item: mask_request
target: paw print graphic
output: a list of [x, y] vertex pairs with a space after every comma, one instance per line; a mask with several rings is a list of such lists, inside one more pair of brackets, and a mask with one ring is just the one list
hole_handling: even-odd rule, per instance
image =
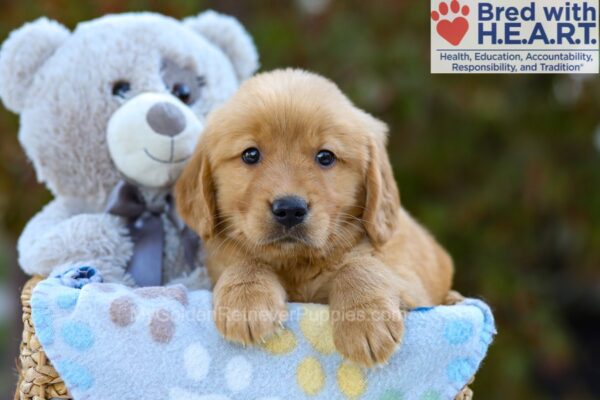
[[470, 9], [467, 5], [461, 6], [458, 0], [452, 0], [449, 7], [445, 1], [440, 3], [437, 11], [431, 11], [431, 18], [436, 24], [436, 30], [439, 35], [451, 44], [455, 46], [459, 45], [469, 29], [469, 24], [466, 18], [470, 14]]

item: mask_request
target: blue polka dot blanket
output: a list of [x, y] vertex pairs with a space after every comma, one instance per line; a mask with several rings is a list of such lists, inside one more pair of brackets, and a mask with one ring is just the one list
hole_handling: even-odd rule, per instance
[[327, 306], [307, 304], [290, 304], [286, 329], [270, 338], [261, 346], [248, 348], [225, 341], [216, 330], [211, 313], [211, 293], [207, 291], [188, 291], [182, 286], [136, 288], [90, 281], [80, 287], [65, 286], [59, 278], [49, 278], [36, 285], [31, 298], [32, 318], [37, 335], [50, 360], [64, 381], [74, 399], [131, 400], [145, 398], [164, 400], [274, 400], [311, 399], [438, 400], [453, 399], [479, 368], [495, 333], [494, 319], [488, 306], [480, 300], [468, 299], [456, 305], [414, 309], [407, 314], [405, 335], [402, 343], [387, 365], [373, 368], [361, 368], [343, 360], [334, 348]]

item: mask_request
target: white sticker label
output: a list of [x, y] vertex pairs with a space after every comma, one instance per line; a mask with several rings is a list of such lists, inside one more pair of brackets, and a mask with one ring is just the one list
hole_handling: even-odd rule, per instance
[[540, 0], [534, 1], [508, 0], [431, 0], [431, 73], [599, 73], [598, 0]]

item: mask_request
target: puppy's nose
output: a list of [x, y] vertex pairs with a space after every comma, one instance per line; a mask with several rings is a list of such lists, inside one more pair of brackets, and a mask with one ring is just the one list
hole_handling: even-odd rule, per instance
[[308, 214], [308, 203], [303, 199], [296, 196], [286, 196], [277, 199], [272, 203], [271, 210], [277, 222], [288, 228], [290, 228], [303, 222]]
[[166, 102], [159, 102], [152, 106], [147, 112], [146, 119], [152, 130], [159, 134], [172, 137], [177, 135], [185, 129], [186, 125], [186, 119], [183, 113], [176, 105]]

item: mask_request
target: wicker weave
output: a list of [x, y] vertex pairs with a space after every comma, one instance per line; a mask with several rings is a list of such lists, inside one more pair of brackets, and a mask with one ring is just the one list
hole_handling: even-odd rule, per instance
[[[49, 361], [36, 335], [31, 318], [31, 309], [30, 302], [32, 290], [42, 278], [34, 277], [28, 281], [23, 290], [21, 296], [23, 314], [22, 318], [24, 327], [20, 349], [20, 355], [18, 363], [19, 379], [14, 400], [38, 400], [61, 399], [71, 399], [63, 381]], [[469, 387], [465, 386], [457, 396], [455, 400], [472, 400], [473, 393]], [[446, 304], [453, 304], [462, 300], [462, 296], [456, 292], [450, 292], [446, 300]], [[469, 383], [473, 382], [472, 378]]]
[[64, 383], [48, 359], [36, 335], [31, 318], [31, 309], [30, 302], [32, 290], [41, 279], [37, 276], [28, 281], [23, 290], [21, 295], [22, 309], [23, 313], [22, 318], [24, 328], [23, 331], [18, 364], [19, 372], [19, 380], [15, 396], [15, 400], [45, 400], [53, 398], [58, 399], [71, 399]]

